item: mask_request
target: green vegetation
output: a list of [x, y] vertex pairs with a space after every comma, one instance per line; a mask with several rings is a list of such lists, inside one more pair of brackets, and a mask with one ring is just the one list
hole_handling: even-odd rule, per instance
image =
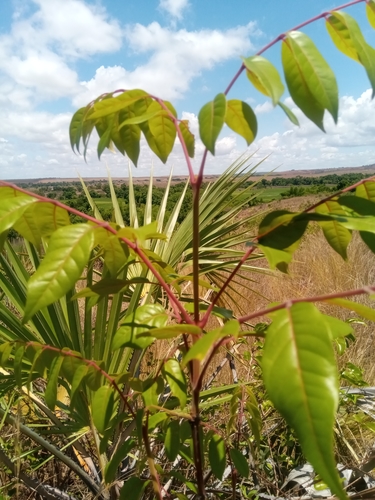
[[[99, 132], [98, 155], [113, 145], [137, 165], [141, 135], [163, 163], [167, 161], [178, 135], [187, 167], [190, 183], [178, 191], [169, 182], [164, 192], [157, 188], [109, 183], [93, 189], [83, 184], [62, 186], [60, 194], [43, 195], [0, 182], [0, 228], [2, 251], [0, 255], [0, 385], [1, 459], [14, 482], [8, 490], [19, 482], [46, 498], [64, 498], [63, 491], [52, 491], [45, 477], [35, 480], [34, 471], [47, 469], [53, 459], [70, 493], [75, 474], [76, 496], [103, 500], [153, 498], [207, 498], [212, 493], [221, 498], [256, 498], [263, 493], [290, 496], [283, 488], [287, 469], [308, 460], [315, 469], [315, 484], [324, 482], [340, 500], [349, 498], [336, 468], [337, 456], [355, 458], [361, 476], [371, 464], [348, 440], [357, 425], [359, 435], [373, 432], [373, 418], [356, 409], [348, 416], [356, 401], [349, 393], [340, 397], [340, 383], [364, 384], [362, 369], [350, 361], [338, 367], [337, 359], [355, 339], [354, 322], [375, 322], [375, 311], [367, 301], [375, 294], [370, 272], [358, 286], [336, 289], [336, 276], [331, 272], [315, 294], [309, 285], [303, 295], [285, 296], [287, 281], [267, 295], [258, 287], [271, 277], [287, 273], [299, 248], [305, 254], [318, 233], [325, 244], [320, 254], [334, 253], [345, 262], [351, 255], [354, 239], [372, 258], [375, 251], [375, 179], [363, 179], [347, 187], [330, 186], [327, 197], [297, 212], [279, 210], [267, 213], [256, 228], [254, 215], [242, 221], [239, 214], [257, 195], [244, 159], [231, 167], [214, 184], [202, 186], [207, 155], [215, 153], [215, 145], [224, 123], [251, 144], [257, 134], [257, 119], [249, 104], [226, 96], [243, 71], [253, 85], [283, 109], [293, 124], [298, 119], [280, 100], [285, 88], [277, 69], [261, 53], [281, 41], [284, 76], [290, 95], [302, 112], [322, 130], [326, 110], [337, 121], [339, 99], [335, 75], [312, 41], [302, 32], [293, 30], [276, 38], [255, 56], [247, 57], [226, 90], [202, 107], [198, 116], [200, 137], [206, 149], [196, 174], [189, 159], [194, 156], [195, 139], [186, 120], [179, 120], [172, 104], [139, 89], [106, 93], [73, 114], [70, 129], [71, 148], [86, 152], [92, 130]], [[375, 92], [374, 51], [367, 43], [354, 19], [344, 12], [335, 10], [317, 16], [305, 24], [323, 18], [336, 47], [364, 67]], [[224, 353], [231, 366], [233, 380], [215, 385], [215, 359]], [[24, 247], [18, 252], [7, 239], [7, 231], [14, 230], [24, 239]], [[289, 185], [289, 195], [300, 195], [307, 179]], [[370, 24], [375, 27], [375, 1], [365, 3]], [[331, 308], [354, 313], [355, 318], [339, 317]], [[112, 207], [98, 206], [94, 201], [111, 197]], [[244, 368], [240, 378], [236, 372], [234, 358]], [[309, 259], [307, 282], [315, 259], [314, 252]], [[6, 439], [8, 429], [16, 429], [16, 436]], [[257, 298], [264, 297], [265, 304], [258, 308]]]

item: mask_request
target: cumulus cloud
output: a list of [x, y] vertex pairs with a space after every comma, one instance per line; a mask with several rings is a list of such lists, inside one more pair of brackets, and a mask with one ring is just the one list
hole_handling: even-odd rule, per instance
[[159, 7], [173, 17], [179, 20], [181, 20], [183, 15], [183, 11], [189, 6], [189, 1], [187, 0], [160, 0], [159, 5]]
[[249, 51], [253, 46], [250, 38], [254, 35], [259, 34], [255, 23], [251, 22], [246, 25], [224, 31], [214, 30], [188, 31], [184, 29], [178, 30], [162, 27], [157, 21], [146, 26], [139, 24], [128, 26], [125, 32], [126, 41], [131, 49], [136, 53], [149, 54], [148, 60], [131, 71], [119, 66], [98, 68], [94, 77], [90, 80], [82, 83], [82, 93], [76, 98], [76, 103], [87, 102], [109, 88], [113, 90], [117, 88], [143, 88], [149, 92], [167, 99], [175, 99], [182, 98], [189, 89], [193, 79], [200, 75], [205, 70], [210, 70], [216, 65], [238, 56]]

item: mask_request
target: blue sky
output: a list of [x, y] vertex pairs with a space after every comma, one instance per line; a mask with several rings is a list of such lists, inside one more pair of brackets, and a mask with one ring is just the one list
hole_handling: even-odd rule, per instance
[[[196, 161], [198, 166], [203, 149], [198, 137], [197, 117], [200, 107], [225, 88], [240, 65], [240, 57], [252, 55], [275, 37], [309, 18], [339, 5], [331, 0], [318, 0], [314, 2], [261, 0], [124, 0], [9, 0], [0, 2], [0, 178], [76, 177], [78, 171], [82, 176], [105, 177], [107, 164], [113, 176], [126, 176], [128, 161], [119, 154], [105, 152], [100, 163], [96, 157], [96, 137], [92, 139], [87, 161], [71, 152], [68, 137], [69, 122], [73, 112], [103, 92], [124, 88], [141, 88], [173, 102], [181, 118], [188, 118], [197, 138]], [[261, 167], [262, 171], [271, 169], [290, 170], [357, 166], [375, 163], [375, 106], [364, 69], [338, 52], [329, 38], [323, 20], [303, 29], [312, 38], [336, 73], [340, 92], [340, 123], [335, 127], [328, 115], [325, 119], [326, 135], [296, 110], [301, 126], [295, 127], [257, 91], [243, 75], [230, 93], [230, 97], [244, 99], [257, 111], [259, 130], [256, 141], [248, 148], [243, 140], [225, 127], [218, 141], [215, 158], [209, 157], [206, 173], [219, 174], [243, 152], [253, 153], [255, 161], [268, 157]], [[155, 175], [167, 175], [172, 165], [176, 174], [186, 173], [180, 147], [177, 143], [166, 166], [162, 165], [148, 150], [146, 144], [142, 143], [139, 166], [133, 175], [147, 176], [153, 162]], [[348, 13], [357, 19], [368, 42], [375, 47], [375, 34], [365, 17], [365, 3], [348, 8]], [[279, 43], [264, 54], [281, 70]], [[293, 108], [291, 98], [285, 93], [282, 100]]]

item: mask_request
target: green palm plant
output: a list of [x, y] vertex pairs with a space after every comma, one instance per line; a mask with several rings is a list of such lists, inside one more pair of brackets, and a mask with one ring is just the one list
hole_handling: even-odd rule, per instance
[[[122, 320], [132, 314], [140, 304], [167, 303], [158, 285], [154, 284], [149, 270], [136, 260], [125, 260], [121, 247], [113, 250], [115, 258], [102, 260], [100, 252], [93, 251], [92, 260], [81, 278], [82, 287], [71, 290], [59, 300], [37, 312], [27, 324], [22, 323], [26, 305], [27, 284], [30, 277], [40, 265], [43, 249], [49, 245], [46, 239], [41, 246], [24, 239], [22, 251], [18, 253], [9, 241], [5, 241], [0, 258], [0, 287], [2, 294], [0, 305], [0, 350], [10, 342], [34, 342], [54, 348], [74, 351], [87, 360], [95, 360], [108, 373], [129, 373], [133, 376], [139, 369], [145, 351], [128, 346], [112, 351], [113, 340]], [[6, 422], [13, 425], [15, 418], [6, 396], [16, 389], [17, 382], [22, 387], [21, 396], [35, 408], [27, 420], [18, 426], [20, 432], [63, 462], [74, 471], [80, 470], [80, 478], [93, 493], [108, 497], [107, 492], [101, 488], [99, 478], [103, 476], [106, 465], [121, 445], [133, 433], [133, 428], [120, 419], [107, 438], [107, 448], [101, 444], [93, 421], [92, 408], [94, 394], [88, 386], [84, 391], [74, 391], [69, 367], [59, 379], [60, 386], [69, 399], [74, 397], [73, 409], [60, 395], [52, 395], [51, 400], [57, 400], [53, 408], [49, 405], [48, 386], [45, 398], [39, 397], [32, 383], [38, 376], [36, 362], [32, 363], [22, 360], [16, 378], [11, 371], [2, 370], [1, 379], [2, 406], [0, 412]], [[242, 255], [238, 248], [246, 241], [239, 213], [247, 201], [245, 197], [232, 196], [244, 184], [248, 185], [250, 177], [258, 164], [249, 169], [249, 158], [243, 158], [230, 167], [218, 181], [207, 186], [202, 196], [200, 216], [201, 224], [201, 240], [200, 259], [201, 273], [211, 288], [222, 282]], [[172, 178], [171, 172], [156, 219], [152, 221], [152, 175], [150, 180], [143, 224], [153, 232], [164, 233], [165, 239], [151, 238], [147, 240], [149, 256], [165, 278], [175, 286], [187, 300], [191, 300], [189, 268], [191, 264], [192, 236], [190, 231], [191, 213], [179, 226], [177, 222], [186, 192], [185, 188], [170, 215], [166, 218], [166, 209]], [[61, 435], [66, 446], [73, 446], [89, 467], [90, 476], [67, 454], [59, 449]], [[109, 181], [115, 225], [123, 228], [124, 221], [110, 176]], [[132, 180], [130, 171], [129, 184], [129, 199], [130, 219], [134, 228], [138, 228], [137, 211]], [[103, 220], [100, 211], [91, 197], [85, 183], [80, 180], [96, 220]], [[48, 422], [47, 436], [42, 437], [31, 428], [41, 419]], [[251, 200], [253, 183], [244, 189]], [[28, 235], [20, 222], [17, 227], [21, 234]], [[94, 452], [87, 450], [87, 435], [90, 435], [90, 447]], [[125, 381], [124, 392], [131, 390]]]

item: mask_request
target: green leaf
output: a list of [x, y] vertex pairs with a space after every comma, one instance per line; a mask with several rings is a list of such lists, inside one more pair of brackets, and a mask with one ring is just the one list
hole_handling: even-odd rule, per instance
[[111, 136], [114, 123], [114, 117], [112, 116], [107, 120], [101, 119], [104, 126], [104, 128], [102, 131], [98, 123], [96, 124], [96, 128], [100, 138], [97, 148], [97, 152], [99, 160], [101, 156], [105, 149], [110, 147], [111, 141]]
[[11, 342], [6, 342], [0, 345], [0, 366], [3, 367], [4, 367], [8, 360], [11, 353], [13, 349], [13, 343]]
[[40, 202], [35, 202], [26, 208], [21, 217], [14, 226], [14, 229], [22, 235], [27, 240], [37, 246], [41, 243], [41, 238], [49, 236], [60, 227], [70, 225], [70, 221], [68, 211], [52, 203]]
[[[153, 150], [164, 164], [165, 164], [173, 148], [176, 136], [176, 130], [175, 125], [168, 112], [164, 110], [159, 102], [153, 100], [148, 109], [148, 113], [155, 113], [155, 115], [148, 120], [149, 129], [153, 137], [156, 150]], [[165, 101], [164, 104], [170, 109], [172, 116], [176, 117], [176, 112], [170, 103]]]
[[101, 245], [104, 251], [104, 260], [110, 272], [112, 277], [116, 277], [119, 270], [125, 265], [128, 260], [129, 256], [129, 250], [125, 243], [121, 242], [117, 235], [111, 233], [103, 228], [98, 228], [95, 233], [95, 243]]
[[108, 427], [110, 421], [113, 415], [114, 407], [114, 391], [112, 387], [107, 385], [102, 385], [95, 393], [92, 402], [92, 415], [94, 424], [100, 434], [104, 434], [105, 431]]
[[338, 401], [338, 377], [330, 333], [324, 318], [315, 306], [309, 303], [299, 303], [272, 314], [273, 321], [267, 331], [262, 360], [263, 378], [269, 396], [276, 408], [294, 429], [301, 444], [304, 454], [315, 470], [329, 486], [332, 492], [342, 499], [346, 499], [336, 467], [333, 446], [333, 429]]
[[44, 395], [45, 400], [50, 410], [54, 410], [55, 408], [57, 397], [58, 377], [59, 379], [60, 370], [64, 360], [64, 356], [58, 356], [53, 359], [48, 375], [48, 380]]
[[161, 328], [165, 326], [168, 320], [168, 316], [163, 307], [159, 304], [146, 304], [137, 308], [136, 311], [125, 317], [125, 319], [120, 328], [115, 334], [113, 341], [112, 349], [115, 350], [121, 347], [130, 347], [143, 349], [152, 343], [154, 339], [145, 337], [139, 337], [139, 335], [153, 328]]
[[369, 320], [375, 322], [375, 310], [369, 307], [359, 303], [351, 301], [347, 299], [337, 298], [333, 298], [335, 299], [330, 299], [325, 302], [327, 302], [350, 310], [355, 312], [360, 316]]
[[165, 444], [165, 449], [168, 459], [172, 462], [175, 460], [178, 454], [180, 446], [180, 425], [178, 420], [171, 420], [167, 427], [164, 444]]
[[298, 247], [301, 239], [307, 227], [308, 221], [306, 218], [295, 219], [296, 214], [281, 210], [272, 212], [264, 218], [259, 227], [259, 235], [258, 239], [260, 247], [264, 253], [272, 269], [276, 267], [281, 271], [285, 272], [289, 263], [292, 259], [293, 254]]
[[247, 70], [247, 76], [256, 89], [263, 94], [272, 98], [273, 104], [275, 106], [277, 105], [284, 91], [284, 86], [281, 80], [279, 73], [273, 64], [262, 56], [257, 55], [247, 58], [243, 58], [243, 62]]
[[71, 385], [70, 398], [71, 406], [74, 407], [75, 398], [77, 393], [84, 379], [88, 372], [88, 366], [86, 365], [80, 365], [77, 369], [74, 375]]
[[225, 449], [225, 445], [224, 441], [222, 437], [214, 433], [209, 443], [209, 449], [208, 453], [209, 461], [213, 474], [217, 477], [221, 481], [225, 470], [226, 462]]
[[[329, 244], [343, 259], [347, 260], [347, 248], [351, 240], [352, 235], [350, 230], [347, 229], [338, 222], [334, 220], [332, 221], [323, 221], [319, 223], [323, 231], [324, 236]], [[333, 213], [345, 215], [345, 212], [337, 201], [329, 200], [317, 207], [315, 212], [322, 214], [329, 214]]]
[[126, 481], [124, 485], [121, 489], [120, 496], [120, 500], [139, 500], [143, 492], [146, 487], [150, 482], [150, 480], [142, 480], [136, 476], [132, 476], [131, 478]]
[[188, 363], [194, 359], [201, 361], [205, 359], [208, 353], [214, 345], [216, 341], [227, 336], [232, 336], [237, 337], [239, 333], [240, 329], [240, 325], [237, 320], [229, 320], [221, 327], [208, 332], [201, 337], [195, 344], [191, 346], [189, 350], [184, 357], [183, 362], [183, 366], [186, 367]]
[[129, 439], [123, 443], [116, 451], [107, 465], [105, 469], [104, 475], [106, 484], [112, 483], [116, 478], [118, 468], [120, 464], [128, 455], [131, 450], [135, 447], [136, 443], [133, 439]]
[[25, 351], [25, 346], [23, 345], [19, 345], [21, 346], [16, 347], [16, 349], [14, 357], [14, 374], [16, 382], [19, 388], [21, 388], [23, 384], [22, 379], [22, 362]]
[[126, 91], [120, 95], [99, 101], [94, 104], [93, 111], [90, 115], [90, 120], [95, 120], [118, 112], [130, 106], [141, 99], [148, 95], [147, 93], [142, 90], [138, 89]]
[[80, 277], [82, 272], [90, 257], [90, 254], [95, 242], [94, 234], [96, 227], [86, 224], [76, 224], [58, 229], [51, 237], [47, 252], [41, 264], [35, 273], [31, 277], [28, 283], [28, 292], [24, 318], [24, 322], [27, 322], [37, 311], [59, 299], [69, 291]]
[[[129, 124], [126, 126], [119, 127], [119, 132], [121, 144], [125, 152], [132, 162], [137, 166], [140, 150], [140, 143], [141, 131], [140, 127], [136, 124]], [[130, 118], [134, 118], [135, 114], [132, 108], [127, 109], [122, 111], [119, 114], [118, 122], [121, 124]]]
[[332, 12], [330, 16], [326, 20], [326, 27], [329, 34], [332, 40], [338, 49], [347, 56], [351, 58], [360, 63], [360, 60], [354, 43], [352, 39], [351, 34], [345, 22], [345, 18], [341, 16], [342, 12]]
[[184, 373], [181, 368], [180, 363], [175, 359], [169, 359], [163, 366], [163, 374], [169, 385], [171, 390], [172, 394], [179, 399], [181, 408], [185, 408], [187, 397], [187, 388], [186, 379]]
[[311, 39], [302, 32], [292, 31], [287, 34], [282, 43], [282, 62], [284, 70], [286, 82], [291, 96], [295, 103], [311, 121], [324, 131], [323, 118], [325, 108], [329, 111], [336, 124], [338, 116], [338, 90], [335, 75], [328, 64], [320, 53]]
[[360, 231], [360, 235], [363, 241], [374, 254], [375, 252], [375, 234], [370, 232], [364, 231]]
[[299, 126], [299, 122], [297, 118], [294, 113], [293, 113], [289, 107], [280, 101], [279, 100], [278, 104], [280, 107], [285, 113], [289, 119], [294, 125]]
[[160, 328], [156, 328], [137, 335], [140, 337], [153, 337], [157, 339], [169, 339], [177, 337], [183, 334], [199, 335], [202, 333], [202, 329], [194, 325], [180, 324], [173, 324]]
[[183, 137], [187, 150], [188, 154], [190, 158], [194, 158], [195, 150], [195, 138], [193, 134], [191, 132], [188, 126], [189, 123], [188, 120], [181, 120], [179, 124], [179, 127]]
[[225, 123], [235, 132], [242, 136], [246, 141], [247, 145], [251, 144], [254, 140], [257, 133], [257, 119], [251, 107], [245, 102], [235, 99], [227, 101], [227, 110], [225, 118]]
[[161, 377], [157, 377], [156, 379], [149, 379], [144, 382], [145, 389], [143, 390], [142, 395], [144, 402], [145, 407], [152, 411], [153, 411], [152, 406], [158, 406], [159, 399], [159, 395], [163, 392], [164, 388], [164, 384]]
[[339, 319], [328, 315], [321, 315], [326, 324], [327, 330], [332, 340], [352, 334], [353, 334], [353, 329], [350, 324]]
[[231, 449], [230, 452], [230, 456], [235, 468], [240, 475], [246, 478], [249, 476], [249, 466], [248, 462], [246, 458], [241, 452], [240, 450], [236, 449]]
[[83, 119], [88, 107], [82, 107], [74, 113], [70, 123], [69, 131], [70, 143], [73, 151], [76, 149], [79, 153], [79, 146], [81, 138]]
[[224, 124], [226, 113], [226, 98], [224, 94], [220, 93], [210, 102], [203, 106], [199, 113], [198, 117], [200, 137], [204, 145], [211, 153], [213, 156], [215, 153], [215, 144], [218, 137]]
[[357, 214], [365, 216], [375, 216], [375, 202], [365, 198], [356, 196], [345, 195], [338, 198], [337, 203], [350, 209], [356, 212]]
[[374, 28], [375, 30], [375, 4], [374, 0], [369, 0], [366, 4], [366, 14], [369, 22], [373, 29]]
[[35, 198], [24, 194], [10, 188], [0, 188], [0, 234], [13, 226], [17, 222], [28, 207], [36, 202]]
[[357, 186], [356, 191], [356, 196], [368, 199], [369, 200], [375, 202], [375, 181], [367, 181]]
[[[346, 46], [337, 42], [337, 38], [333, 40], [339, 50], [340, 50], [345, 54], [360, 62], [365, 68], [373, 90], [373, 98], [375, 91], [375, 51], [366, 41], [362, 33], [358, 24], [355, 19], [345, 12], [337, 11], [331, 13], [330, 21], [331, 27], [333, 23], [341, 28], [341, 33], [345, 33]], [[356, 52], [356, 58], [353, 52], [353, 48]]]

